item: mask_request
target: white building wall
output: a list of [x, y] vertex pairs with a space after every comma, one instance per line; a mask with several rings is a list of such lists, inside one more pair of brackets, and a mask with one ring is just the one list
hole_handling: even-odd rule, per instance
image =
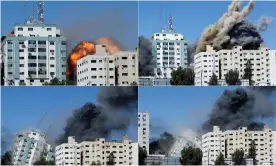
[[116, 61], [116, 66], [118, 70], [118, 84], [122, 86], [127, 85], [131, 85], [134, 81], [137, 85], [138, 83], [138, 52], [136, 51], [121, 51], [114, 54]]
[[56, 147], [55, 156], [56, 160], [55, 158], [56, 165], [81, 165], [81, 152], [80, 145], [76, 142], [74, 137], [68, 137], [68, 143], [64, 143]]
[[221, 131], [220, 130], [218, 126], [214, 126], [213, 128], [213, 132], [211, 132], [207, 133], [202, 136], [202, 153], [203, 151], [202, 164], [205, 165], [214, 165], [215, 160], [216, 160], [220, 153], [223, 153], [221, 154], [225, 155], [225, 138], [223, 132]]
[[138, 115], [138, 142], [140, 147], [144, 148], [147, 152], [149, 155], [149, 129], [150, 117], [148, 112], [139, 112]]
[[132, 149], [133, 147], [132, 154], [132, 165], [139, 165], [139, 147], [138, 143], [132, 143]]
[[273, 136], [273, 165], [276, 165], [276, 131], [274, 131], [272, 132]]
[[96, 45], [96, 54], [86, 56], [78, 60], [77, 65], [77, 85], [80, 86], [90, 86], [88, 85], [101, 86], [109, 85], [111, 86], [115, 85], [115, 61], [114, 56], [110, 55], [109, 54], [106, 50], [105, 46], [103, 45]]
[[213, 74], [214, 73], [219, 79], [219, 58], [218, 54], [212, 47], [208, 46], [206, 52], [202, 52], [194, 56], [194, 63], [195, 81], [195, 85], [200, 86], [208, 86], [209, 81]]
[[269, 61], [270, 67], [270, 85], [272, 86], [276, 86], [276, 50], [271, 50], [269, 51], [270, 63]]

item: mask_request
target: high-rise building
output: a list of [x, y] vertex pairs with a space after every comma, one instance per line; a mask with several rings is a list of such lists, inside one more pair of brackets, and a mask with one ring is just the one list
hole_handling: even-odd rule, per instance
[[214, 165], [216, 159], [219, 155], [221, 152], [224, 156], [225, 152], [225, 138], [223, 133], [218, 126], [214, 126], [212, 132], [209, 132], [203, 135], [202, 136], [202, 153], [203, 151], [202, 164], [205, 165]]
[[209, 80], [212, 73], [215, 73], [219, 79], [225, 80], [225, 76], [229, 70], [237, 70], [239, 73], [239, 79], [243, 79], [247, 62], [250, 60], [252, 71], [252, 80], [254, 81], [254, 85], [258, 85], [263, 86], [270, 85], [274, 84], [276, 76], [275, 72], [276, 66], [275, 51], [269, 49], [265, 47], [260, 47], [259, 50], [243, 50], [241, 46], [236, 46], [231, 50], [224, 50], [214, 51], [211, 46], [207, 46], [207, 51], [199, 53], [194, 56], [195, 84], [198, 85], [208, 85]]
[[100, 86], [111, 85], [109, 86], [115, 85], [115, 58], [106, 51], [106, 49], [105, 45], [96, 45], [96, 53], [92, 55], [88, 55], [82, 58], [77, 61], [77, 85], [82, 86]]
[[155, 66], [154, 69], [155, 76], [161, 78], [171, 78], [171, 72], [179, 67], [186, 68], [188, 67], [187, 52], [187, 43], [184, 39], [183, 35], [179, 33], [175, 33], [172, 26], [172, 17], [170, 17], [169, 20], [169, 28], [165, 29], [164, 29], [159, 33], [155, 33], [152, 38], [152, 51], [154, 63]]
[[76, 142], [74, 137], [68, 137], [68, 143], [64, 143], [56, 147], [55, 154], [55, 164], [58, 165], [81, 165], [81, 145]]
[[115, 58], [118, 77], [118, 84], [122, 86], [127, 85], [131, 85], [138, 84], [138, 52], [136, 51], [121, 51], [114, 54]]
[[138, 142], [140, 147], [144, 148], [147, 152], [148, 155], [149, 153], [149, 126], [150, 120], [149, 113], [147, 112], [139, 112], [138, 115]]
[[[247, 129], [247, 127], [241, 127], [236, 130], [229, 130], [222, 132], [218, 130], [216, 133], [221, 133], [219, 134], [222, 141], [224, 136], [224, 145], [221, 140], [221, 144], [217, 144], [218, 136], [216, 137], [214, 133], [216, 127], [215, 125], [213, 133], [212, 131], [202, 136], [203, 140], [202, 139], [203, 146], [202, 144], [203, 150], [203, 160], [205, 164], [209, 159], [209, 164], [213, 164], [211, 160], [215, 161], [216, 157], [215, 156], [210, 156], [210, 151], [215, 153], [219, 153], [219, 150], [222, 149], [221, 152], [223, 152], [223, 148], [225, 149], [223, 155], [228, 159], [232, 158], [232, 154], [238, 149], [243, 149], [246, 155], [248, 155], [249, 150], [251, 142], [254, 140], [256, 149], [256, 159], [259, 165], [264, 164], [271, 164], [275, 162], [273, 157], [275, 149], [275, 145], [274, 135], [272, 129], [267, 126], [264, 127], [263, 130], [253, 131]], [[211, 137], [205, 137], [209, 135]], [[215, 145], [217, 145], [217, 150]]]
[[29, 130], [24, 132], [23, 132], [16, 135], [16, 138], [13, 146], [12, 153], [12, 161], [13, 165], [31, 165], [36, 161], [40, 160], [41, 158], [45, 158], [46, 161], [54, 161], [54, 152], [51, 145], [46, 142], [46, 136], [45, 134], [35, 130]]
[[24, 24], [16, 24], [12, 32], [5, 38], [4, 42], [3, 49], [5, 68], [4, 78], [5, 80], [5, 85], [41, 85], [45, 82], [48, 82], [52, 79], [56, 77], [60, 80], [66, 80], [66, 38], [62, 36], [59, 29], [54, 25], [39, 23], [28, 22]]
[[[109, 158], [110, 153], [113, 153], [115, 165], [133, 165], [133, 161], [137, 161], [138, 156], [133, 156], [133, 152], [134, 153], [138, 154], [138, 149], [132, 147], [132, 141], [127, 138], [129, 137], [125, 136], [121, 142], [116, 141], [108, 142], [103, 138], [99, 138], [94, 141], [84, 141], [80, 143], [76, 143], [74, 137], [68, 137], [68, 144], [62, 144], [56, 147], [56, 157], [58, 161], [55, 163], [58, 165], [78, 165], [80, 162], [80, 165], [87, 165], [96, 164], [105, 165]], [[136, 157], [135, 159], [132, 157]]]
[[276, 142], [275, 144], [276, 138], [276, 131], [272, 131], [273, 137], [273, 142], [274, 140], [273, 147], [273, 161], [274, 159], [273, 164], [274, 165], [276, 165]]

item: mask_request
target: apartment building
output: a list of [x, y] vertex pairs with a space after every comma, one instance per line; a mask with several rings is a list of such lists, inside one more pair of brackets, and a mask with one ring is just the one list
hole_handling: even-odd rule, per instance
[[31, 130], [25, 131], [16, 135], [16, 137], [15, 141], [13, 145], [12, 154], [12, 161], [13, 165], [31, 165], [36, 161], [40, 160], [43, 157], [47, 161], [53, 161], [54, 159], [54, 152], [51, 145], [46, 142], [46, 136], [45, 134], [33, 129]]
[[147, 152], [148, 155], [149, 153], [149, 125], [150, 117], [148, 112], [139, 112], [138, 115], [138, 142], [140, 147], [144, 148]]
[[[259, 165], [266, 164], [271, 164], [275, 161], [273, 157], [273, 153], [275, 145], [274, 135], [272, 131], [272, 129], [267, 126], [266, 126], [262, 129], [264, 130], [255, 131], [251, 131], [246, 128], [248, 127], [240, 127], [239, 129], [235, 130], [228, 130], [220, 133], [223, 137], [224, 136], [225, 143], [223, 145], [221, 142], [221, 149], [225, 148], [224, 154], [225, 158], [231, 158], [236, 149], [243, 149], [245, 153], [245, 155], [248, 155], [248, 151], [250, 147], [250, 145], [253, 139], [255, 141], [256, 151], [256, 161], [257, 159]], [[220, 149], [215, 149], [215, 146], [207, 146], [208, 143], [207, 136], [206, 139], [204, 136], [214, 133], [216, 127], [218, 126], [214, 126], [214, 131], [203, 135], [204, 140], [201, 142], [203, 142], [203, 153], [204, 163], [206, 164], [207, 159], [206, 156], [209, 156], [210, 151], [214, 150], [218, 150]], [[209, 142], [216, 142], [217, 137], [210, 137], [210, 141]], [[209, 160], [211, 159], [212, 155], [211, 157], [210, 155]], [[206, 144], [204, 144], [205, 141]]]
[[163, 78], [171, 78], [171, 72], [179, 67], [187, 68], [188, 66], [187, 53], [187, 43], [184, 39], [183, 35], [179, 33], [175, 33], [173, 29], [173, 19], [170, 15], [169, 20], [169, 28], [164, 29], [159, 33], [157, 33], [153, 34], [152, 41], [152, 51], [154, 63], [154, 72], [156, 77]]
[[41, 85], [46, 82], [48, 82], [52, 79], [56, 77], [60, 80], [66, 80], [66, 38], [62, 36], [59, 29], [54, 25], [38, 23], [28, 22], [24, 24], [16, 24], [12, 32], [4, 39], [3, 43], [3, 49], [4, 71], [4, 80], [6, 86], [13, 85], [33, 85], [37, 86]]
[[117, 72], [118, 76], [118, 84], [122, 86], [127, 85], [137, 85], [138, 83], [138, 52], [136, 51], [122, 51], [115, 53], [116, 63]]
[[[133, 146], [131, 139], [130, 141], [126, 135], [121, 142], [116, 141], [108, 142], [103, 138], [99, 138], [94, 141], [84, 141], [80, 143], [76, 143], [74, 137], [68, 137], [68, 144], [62, 144], [56, 147], [56, 157], [58, 156], [56, 164], [59, 165], [79, 165], [77, 164], [84, 165], [90, 165], [93, 163], [98, 164], [105, 165], [109, 158], [109, 154], [113, 152], [115, 165], [133, 165], [133, 161], [137, 162], [136, 161], [138, 156], [133, 156], [133, 153], [138, 154], [138, 148], [133, 149], [132, 144]], [[135, 159], [132, 158], [135, 157]]]
[[207, 46], [206, 51], [207, 52], [202, 52], [195, 55], [194, 58], [194, 65], [195, 81], [195, 85], [204, 86], [208, 86], [208, 83], [213, 74], [215, 74], [218, 78], [219, 76], [219, 55], [211, 46]]
[[106, 51], [106, 49], [105, 45], [96, 45], [96, 53], [92, 55], [88, 55], [82, 58], [77, 61], [77, 85], [80, 86], [114, 86], [115, 84], [115, 58]]
[[79, 144], [75, 141], [75, 137], [68, 137], [68, 143], [64, 143], [56, 147], [55, 152], [55, 164], [58, 165], [81, 165], [81, 145]]
[[[225, 80], [226, 73], [230, 70], [237, 70], [239, 73], [239, 78], [242, 79], [244, 75], [244, 70], [246, 66], [247, 61], [250, 60], [252, 69], [252, 79], [255, 83], [255, 85], [263, 86], [270, 85], [274, 84], [276, 76], [275, 71], [276, 67], [275, 51], [269, 49], [265, 47], [262, 47], [257, 50], [243, 50], [241, 46], [236, 46], [231, 50], [220, 50], [216, 52], [212, 50], [211, 46], [207, 46], [207, 52], [202, 52], [194, 56], [195, 60], [194, 68], [196, 72], [195, 73], [195, 79], [196, 77], [195, 84], [198, 85], [208, 85], [208, 78], [211, 72], [216, 71], [217, 67], [219, 67], [218, 75], [217, 75], [219, 79]], [[219, 61], [215, 60], [212, 64], [208, 63], [213, 61], [210, 59], [204, 59], [203, 62], [201, 56], [208, 56], [211, 54], [217, 54], [219, 58]], [[204, 66], [208, 66], [208, 68], [204, 68]], [[216, 69], [212, 71], [211, 69]]]
[[273, 137], [273, 142], [274, 140], [273, 147], [273, 161], [274, 159], [273, 164], [274, 165], [276, 165], [276, 142], [275, 144], [276, 138], [276, 131], [272, 131]]
[[214, 126], [212, 132], [209, 132], [203, 135], [202, 136], [202, 153], [203, 151], [202, 164], [205, 165], [214, 165], [215, 163], [216, 158], [218, 157], [220, 153], [225, 154], [225, 137], [223, 133], [218, 126]]

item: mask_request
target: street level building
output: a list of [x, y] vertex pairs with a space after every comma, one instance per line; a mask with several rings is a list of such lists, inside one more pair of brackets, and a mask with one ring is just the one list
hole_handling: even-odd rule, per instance
[[88, 55], [82, 58], [77, 61], [77, 85], [80, 86], [114, 86], [115, 84], [115, 58], [106, 51], [106, 49], [105, 45], [96, 45], [96, 53], [92, 55]]
[[121, 51], [114, 54], [115, 58], [117, 71], [118, 77], [118, 84], [121, 86], [133, 85], [137, 85], [138, 83], [138, 52], [136, 51]]
[[163, 78], [171, 78], [171, 72], [179, 67], [186, 68], [188, 67], [187, 52], [187, 43], [184, 39], [184, 37], [182, 34], [174, 32], [173, 25], [172, 20], [173, 22], [173, 19], [170, 15], [169, 20], [169, 27], [164, 29], [159, 33], [154, 33], [152, 39], [152, 49], [154, 64], [154, 72], [156, 77]]
[[138, 154], [138, 148], [133, 149], [133, 145], [131, 139], [130, 141], [126, 135], [123, 139], [121, 142], [116, 141], [108, 142], [103, 138], [99, 138], [94, 141], [84, 141], [80, 143], [76, 143], [75, 138], [70, 136], [68, 139], [68, 144], [62, 144], [56, 147], [56, 157], [58, 156], [56, 164], [59, 165], [87, 165], [96, 164], [105, 165], [109, 158], [110, 153], [113, 153], [115, 165], [133, 165], [133, 161], [137, 162], [137, 156], [133, 160], [133, 153]]
[[46, 136], [45, 134], [33, 129], [31, 130], [25, 131], [16, 135], [15, 141], [13, 145], [12, 154], [12, 161], [13, 165], [31, 165], [36, 161], [40, 160], [43, 157], [47, 161], [54, 161], [54, 152], [51, 145], [46, 142]]
[[38, 86], [42, 84], [51, 80], [56, 77], [60, 80], [66, 80], [66, 38], [62, 36], [59, 29], [54, 25], [39, 23], [29, 22], [24, 23], [26, 24], [16, 24], [12, 32], [4, 39], [3, 44], [4, 75], [5, 86], [12, 85], [33, 85]]
[[138, 142], [140, 147], [144, 148], [147, 152], [148, 155], [149, 153], [149, 125], [150, 121], [149, 114], [148, 112], [139, 112], [138, 115]]
[[265, 47], [261, 47], [257, 50], [243, 50], [241, 46], [234, 46], [232, 50], [224, 50], [214, 51], [211, 46], [207, 46], [206, 52], [202, 52], [195, 55], [194, 58], [195, 81], [195, 85], [207, 86], [213, 72], [219, 79], [225, 80], [226, 75], [229, 70], [237, 70], [239, 73], [239, 79], [243, 79], [247, 62], [250, 60], [252, 71], [252, 80], [254, 81], [254, 85], [264, 86], [275, 85], [276, 71], [275, 73], [276, 66], [275, 51], [269, 49]]

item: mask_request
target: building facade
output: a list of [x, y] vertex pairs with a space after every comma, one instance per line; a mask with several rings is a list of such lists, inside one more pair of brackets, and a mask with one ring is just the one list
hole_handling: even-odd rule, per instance
[[138, 83], [138, 52], [136, 51], [121, 51], [114, 54], [115, 58], [117, 71], [118, 77], [118, 84], [121, 86], [133, 85], [137, 85]]
[[274, 165], [276, 165], [276, 142], [275, 144], [276, 138], [276, 131], [272, 131], [273, 137], [273, 142], [274, 140], [273, 147], [273, 161], [274, 159], [273, 164]]
[[220, 153], [225, 154], [225, 138], [223, 133], [218, 126], [214, 126], [213, 129], [213, 131], [202, 135], [202, 153], [203, 151], [202, 164], [205, 165], [214, 165], [216, 159], [219, 155]]
[[254, 81], [254, 85], [264, 86], [271, 85], [275, 84], [276, 73], [275, 72], [276, 66], [275, 51], [264, 47], [259, 48], [259, 50], [243, 50], [241, 46], [236, 46], [231, 50], [224, 50], [214, 51], [211, 46], [207, 46], [207, 51], [199, 53], [194, 56], [194, 60], [195, 64], [194, 63], [195, 77], [195, 85], [204, 85], [202, 86], [208, 85], [209, 80], [212, 73], [215, 73], [219, 79], [225, 80], [225, 76], [229, 70], [237, 70], [239, 73], [239, 79], [243, 79], [244, 73], [248, 60], [250, 60], [252, 71], [252, 80]]
[[76, 142], [74, 137], [68, 137], [68, 143], [64, 143], [56, 147], [55, 152], [55, 164], [58, 165], [80, 165], [81, 163], [81, 145]]
[[[68, 144], [62, 144], [56, 147], [56, 155], [57, 159], [56, 164], [59, 165], [87, 165], [96, 164], [105, 165], [109, 158], [110, 153], [113, 153], [115, 165], [133, 165], [133, 161], [138, 160], [138, 156], [133, 156], [133, 153], [138, 154], [138, 148], [133, 149], [132, 144], [133, 146], [131, 139], [130, 141], [126, 135], [121, 142], [114, 141], [108, 142], [103, 138], [99, 138], [94, 141], [84, 141], [80, 143], [76, 143], [74, 137], [68, 137]], [[137, 157], [134, 160], [133, 157]]]
[[42, 84], [51, 80], [56, 77], [60, 80], [66, 80], [66, 38], [60, 35], [60, 30], [54, 25], [43, 24], [27, 22], [26, 24], [16, 24], [12, 32], [5, 38], [3, 48], [5, 68], [4, 77], [6, 86], [11, 85], [33, 85], [38, 86]]
[[219, 56], [217, 52], [210, 46], [207, 46], [206, 51], [207, 52], [202, 52], [194, 56], [194, 65], [195, 81], [195, 85], [204, 86], [208, 86], [208, 83], [213, 74], [215, 74], [218, 78], [219, 76]]
[[54, 150], [53, 150], [51, 145], [46, 142], [46, 136], [45, 134], [35, 130], [30, 130], [16, 135], [16, 138], [13, 146], [12, 153], [12, 161], [13, 165], [31, 165], [36, 161], [40, 160], [41, 158], [45, 158], [46, 161], [54, 161]]
[[149, 125], [150, 117], [148, 112], [139, 112], [138, 115], [138, 142], [140, 147], [144, 148], [147, 152], [148, 155], [149, 153]]
[[77, 61], [77, 85], [80, 86], [92, 86], [90, 85], [97, 86], [114, 86], [115, 84], [115, 58], [106, 51], [106, 47], [103, 45], [96, 45], [96, 53], [93, 55], [88, 55], [82, 58]]
[[184, 39], [183, 35], [179, 33], [175, 33], [173, 30], [172, 19], [174, 18], [170, 17], [169, 20], [169, 27], [168, 29], [164, 29], [159, 33], [155, 33], [152, 38], [152, 51], [154, 63], [154, 72], [156, 77], [163, 78], [171, 78], [171, 72], [179, 67], [186, 68], [188, 67], [187, 52], [187, 43]]
[[[214, 126], [213, 132], [210, 132], [202, 136], [203, 158], [203, 163], [208, 164], [209, 159], [209, 164], [213, 165], [212, 159], [214, 162], [216, 158], [215, 155], [217, 154], [212, 154], [212, 149], [216, 153], [222, 152], [226, 159], [232, 159], [232, 154], [238, 149], [243, 149], [247, 156], [252, 140], [254, 140], [256, 149], [256, 159], [259, 165], [268, 164], [272, 164], [276, 161], [273, 156], [274, 155], [273, 151], [275, 151], [275, 144], [274, 135], [272, 129], [267, 126], [264, 127], [263, 130], [253, 131], [248, 130], [247, 127], [241, 127], [236, 130], [228, 130], [223, 132], [219, 131], [217, 126]], [[221, 140], [225, 140], [218, 144], [218, 136], [216, 137], [215, 133], [219, 133]]]

